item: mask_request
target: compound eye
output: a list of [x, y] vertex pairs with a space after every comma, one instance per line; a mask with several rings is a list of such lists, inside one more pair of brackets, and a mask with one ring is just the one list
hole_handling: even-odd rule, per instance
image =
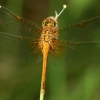
[[52, 24], [53, 28], [56, 28], [56, 23], [54, 22], [50, 23]]
[[42, 27], [45, 27], [45, 22], [43, 20], [42, 25]]

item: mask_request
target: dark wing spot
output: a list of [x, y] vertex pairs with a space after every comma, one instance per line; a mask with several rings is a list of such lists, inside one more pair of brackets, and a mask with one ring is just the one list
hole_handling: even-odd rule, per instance
[[78, 27], [86, 25], [89, 21], [84, 21], [80, 23], [75, 24], [77, 25], [75, 26], [80, 26]]

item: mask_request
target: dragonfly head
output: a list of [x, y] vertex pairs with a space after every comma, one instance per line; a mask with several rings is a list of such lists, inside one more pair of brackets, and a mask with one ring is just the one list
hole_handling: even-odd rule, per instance
[[48, 27], [52, 27], [54, 29], [58, 27], [58, 24], [56, 19], [55, 21], [55, 17], [51, 16], [52, 17], [47, 17], [47, 18], [43, 20], [42, 25], [43, 28], [47, 26]]
[[61, 10], [59, 14], [57, 14], [56, 10], [55, 13], [55, 18], [54, 16], [48, 17], [47, 18], [43, 20], [42, 25], [43, 28], [47, 26], [50, 27], [52, 27], [54, 29], [58, 27], [58, 23], [57, 20], [58, 18], [67, 6], [65, 5], [63, 5], [63, 9]]

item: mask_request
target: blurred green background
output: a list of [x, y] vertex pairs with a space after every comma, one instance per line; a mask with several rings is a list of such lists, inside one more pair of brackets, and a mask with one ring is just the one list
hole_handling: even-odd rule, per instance
[[[95, 63], [91, 64], [86, 63], [79, 66], [75, 66], [70, 68], [66, 68], [65, 66], [59, 66], [59, 67], [52, 64], [49, 64], [47, 68], [46, 90], [45, 99], [43, 100], [100, 100], [100, 64]], [[0, 5], [7, 7], [9, 9], [13, 12], [20, 16], [22, 16], [26, 18], [35, 22], [41, 26], [41, 23], [43, 19], [49, 16], [54, 16], [55, 14], [54, 12], [55, 10], [59, 12], [62, 8], [62, 5], [65, 4], [68, 6], [67, 8], [59, 18], [59, 26], [62, 27], [68, 25], [87, 19], [100, 15], [100, 1], [98, 0], [0, 0]], [[24, 63], [13, 57], [10, 54], [0, 53], [0, 100], [39, 100], [41, 79], [42, 61], [37, 64], [30, 64]]]

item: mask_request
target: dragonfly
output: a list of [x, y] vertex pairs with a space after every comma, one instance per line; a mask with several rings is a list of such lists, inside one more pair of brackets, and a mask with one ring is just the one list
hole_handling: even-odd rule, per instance
[[43, 66], [41, 83], [40, 96], [40, 100], [43, 100], [45, 92], [46, 73], [47, 61], [52, 63], [53, 64], [63, 65], [64, 63], [69, 66], [71, 65], [73, 66], [89, 61], [100, 59], [99, 57], [100, 53], [100, 27], [99, 29], [100, 23], [100, 16], [83, 21], [77, 23], [73, 25], [67, 26], [60, 28], [58, 26], [58, 18], [64, 10], [66, 7], [66, 5], [63, 5], [63, 8], [59, 14], [56, 12], [55, 11], [55, 16], [50, 16], [43, 20], [42, 25], [42, 29], [40, 26], [33, 22], [29, 20], [19, 16], [12, 12], [6, 8], [2, 6], [0, 6], [0, 50], [4, 52], [7, 52], [21, 60], [25, 62], [32, 63], [37, 63], [41, 61], [43, 58], [43, 63], [42, 68]]

